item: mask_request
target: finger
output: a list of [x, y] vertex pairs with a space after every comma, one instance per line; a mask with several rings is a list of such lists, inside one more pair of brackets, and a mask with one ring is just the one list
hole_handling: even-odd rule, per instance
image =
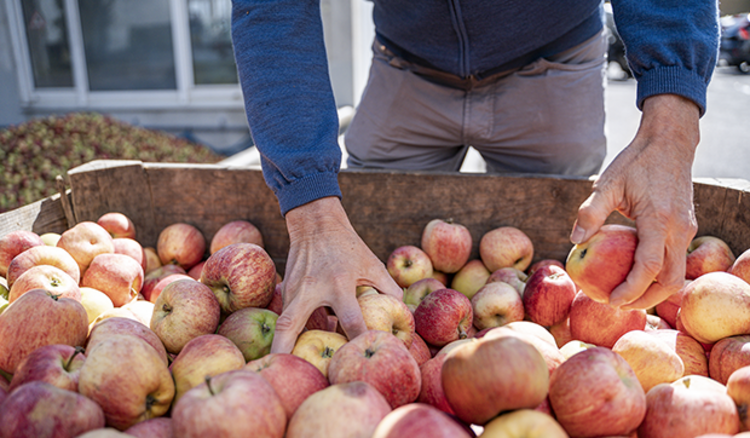
[[297, 338], [302, 331], [313, 310], [311, 306], [307, 305], [302, 299], [296, 299], [291, 301], [281, 314], [277, 319], [275, 329], [274, 336], [271, 349], [271, 353], [291, 353], [295, 345]]
[[611, 190], [606, 190], [594, 189], [593, 193], [580, 205], [570, 238], [572, 243], [578, 244], [586, 241], [598, 231], [604, 223], [609, 215], [615, 210], [619, 202], [615, 200]]
[[667, 299], [673, 294], [679, 291], [679, 287], [672, 285], [665, 286], [657, 282], [652, 284], [643, 295], [632, 302], [621, 306], [620, 308], [624, 310], [647, 309], [656, 305]]
[[[665, 235], [656, 227], [652, 227], [648, 224], [638, 224], [639, 241], [635, 253], [633, 266], [625, 281], [614, 289], [610, 297], [610, 305], [618, 307], [632, 302], [642, 296], [657, 277], [662, 268], [665, 254]], [[640, 231], [645, 229], [650, 231]]]
[[381, 293], [385, 294], [390, 295], [400, 300], [404, 299], [403, 298], [403, 289], [400, 287], [398, 285], [388, 272], [384, 269], [376, 269], [377, 277], [374, 282], [374, 287]]
[[368, 330], [363, 318], [361, 310], [357, 301], [353, 295], [334, 304], [333, 309], [340, 324], [346, 334], [348, 339], [351, 340]]

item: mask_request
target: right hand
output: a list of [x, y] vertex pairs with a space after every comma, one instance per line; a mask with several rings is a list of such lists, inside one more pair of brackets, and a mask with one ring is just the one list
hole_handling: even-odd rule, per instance
[[402, 299], [404, 293], [388, 273], [385, 266], [371, 251], [354, 230], [339, 199], [335, 197], [325, 197], [291, 210], [285, 215], [290, 238], [290, 248], [284, 280], [282, 284], [283, 310], [277, 321], [271, 353], [290, 353], [311, 314], [317, 307], [328, 306], [332, 308], [349, 340], [367, 331], [356, 296], [356, 286], [372, 286], [380, 292]]

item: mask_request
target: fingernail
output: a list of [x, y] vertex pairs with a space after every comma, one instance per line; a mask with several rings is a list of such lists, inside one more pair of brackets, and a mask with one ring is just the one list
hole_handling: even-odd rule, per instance
[[609, 304], [614, 307], [619, 307], [626, 303], [626, 302], [624, 299], [620, 298], [610, 298]]
[[571, 235], [571, 239], [572, 243], [577, 244], [582, 243], [583, 239], [585, 235], [585, 230], [579, 226], [577, 225], [576, 225]]

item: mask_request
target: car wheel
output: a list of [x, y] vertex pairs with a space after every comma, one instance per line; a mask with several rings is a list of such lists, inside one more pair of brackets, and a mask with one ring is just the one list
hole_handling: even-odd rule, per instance
[[744, 61], [737, 65], [737, 67], [741, 73], [746, 74], [750, 74], [750, 62], [746, 61]]

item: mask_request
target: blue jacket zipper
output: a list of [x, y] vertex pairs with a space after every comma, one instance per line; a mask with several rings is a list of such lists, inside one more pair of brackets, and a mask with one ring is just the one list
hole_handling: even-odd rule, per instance
[[449, 0], [449, 3], [451, 11], [451, 17], [459, 42], [459, 66], [460, 76], [465, 79], [469, 76], [470, 69], [469, 66], [469, 52], [468, 35], [462, 18], [459, 0]]

